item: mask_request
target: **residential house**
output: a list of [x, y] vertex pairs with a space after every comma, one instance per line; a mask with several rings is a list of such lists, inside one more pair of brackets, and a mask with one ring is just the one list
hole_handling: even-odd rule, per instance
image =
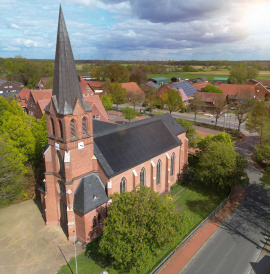
[[220, 84], [218, 87], [226, 94], [228, 95], [228, 100], [232, 102], [236, 102], [237, 100], [246, 99], [254, 99], [259, 100], [265, 98], [268, 93], [269, 92], [265, 89], [255, 85], [249, 85], [243, 84], [245, 85], [235, 84]]
[[[119, 83], [122, 87], [126, 89], [127, 95], [128, 98], [137, 97], [139, 99], [143, 100], [145, 98], [145, 94], [143, 90], [134, 82], [129, 82], [127, 83]], [[107, 94], [108, 91], [110, 86], [108, 86], [103, 90], [102, 95]]]
[[80, 86], [82, 93], [83, 97], [88, 97], [95, 94], [94, 90], [93, 90], [90, 85], [87, 81], [83, 81], [79, 83], [80, 85]]
[[224, 112], [227, 108], [227, 103], [225, 104], [223, 104], [223, 102], [227, 101], [227, 96], [226, 94], [218, 93], [199, 92], [198, 92], [195, 96], [198, 101], [198, 105], [199, 105], [201, 110], [203, 111], [210, 112], [218, 108], [222, 105], [223, 110]]
[[45, 85], [48, 81], [48, 79], [49, 81], [51, 77], [44, 77], [40, 79], [36, 87], [38, 90], [45, 90], [46, 89]]
[[268, 100], [270, 99], [270, 80], [256, 79], [250, 79], [246, 81], [246, 85], [251, 85], [255, 86], [256, 93], [256, 97], [260, 97], [264, 96], [265, 99]]
[[98, 95], [92, 95], [88, 97], [84, 97], [84, 99], [88, 105], [92, 108], [92, 116], [94, 120], [98, 120], [100, 121], [107, 122], [109, 121], [109, 117]]
[[5, 93], [17, 93], [21, 91], [23, 86], [23, 84], [16, 81], [0, 80], [0, 94]]
[[43, 100], [50, 99], [52, 95], [52, 89], [48, 89], [50, 90], [30, 90], [29, 99], [27, 105], [27, 113], [34, 116], [38, 100]]
[[207, 85], [211, 85], [207, 82], [204, 81], [195, 83], [190, 84], [198, 91], [201, 92], [205, 86], [206, 88]]
[[[169, 115], [165, 114], [120, 126], [113, 124], [92, 119], [92, 109], [86, 102], [81, 93], [70, 43], [62, 11], [60, 7], [55, 64], [56, 68], [54, 78], [54, 89], [50, 103], [45, 107], [48, 135], [48, 146], [44, 153], [46, 170], [44, 184], [40, 188], [43, 215], [47, 225], [61, 225], [68, 235], [69, 240], [79, 240], [83, 242], [90, 242], [102, 233], [103, 222], [106, 217], [107, 208], [110, 203], [108, 196], [114, 193], [119, 193], [127, 191], [133, 191], [141, 185], [153, 188], [158, 193], [169, 191], [171, 187], [182, 175], [187, 163], [187, 153], [188, 141], [186, 137], [186, 130]], [[74, 239], [74, 230], [76, 234]]]

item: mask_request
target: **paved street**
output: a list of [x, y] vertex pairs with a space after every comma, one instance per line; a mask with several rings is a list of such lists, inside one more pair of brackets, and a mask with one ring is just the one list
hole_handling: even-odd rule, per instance
[[[266, 241], [270, 235], [270, 198], [268, 192], [258, 184], [261, 174], [250, 162], [247, 172], [249, 176], [251, 185], [247, 187], [247, 192], [245, 200], [226, 221], [222, 224], [220, 228], [181, 272], [185, 274], [191, 273], [194, 274], [198, 273], [203, 274], [212, 274], [233, 273], [237, 274], [241, 273], [265, 273], [266, 270], [270, 263], [269, 256], [266, 255], [262, 257], [261, 253]], [[249, 137], [248, 142], [235, 149], [240, 153], [248, 157], [254, 151], [254, 147], [255, 137]]]

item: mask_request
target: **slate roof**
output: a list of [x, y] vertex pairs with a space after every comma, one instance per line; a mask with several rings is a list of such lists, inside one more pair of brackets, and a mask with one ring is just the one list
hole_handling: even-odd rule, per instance
[[176, 89], [181, 89], [179, 88], [183, 89], [183, 90], [187, 96], [188, 97], [192, 96], [196, 93], [198, 92], [191, 84], [185, 81], [183, 82], [177, 82], [170, 84]]
[[[74, 59], [69, 38], [62, 10], [60, 5], [58, 26], [57, 41], [55, 59], [54, 75], [52, 100], [56, 108], [58, 114], [64, 115], [73, 113], [77, 100], [79, 100], [81, 104], [85, 111], [89, 111], [92, 109], [83, 99], [76, 70]], [[45, 110], [48, 111], [50, 110], [50, 103]]]
[[111, 130], [107, 129], [99, 132], [97, 132], [94, 124], [94, 149], [95, 155], [109, 178], [113, 177], [152, 158], [153, 158], [169, 150], [182, 144], [177, 135], [185, 132], [186, 130], [176, 121], [172, 118], [170, 114], [165, 114], [154, 117], [115, 127], [111, 126]]
[[153, 87], [157, 89], [161, 88], [160, 87], [159, 85], [151, 81], [147, 83], [146, 84], [146, 85], [152, 88]]
[[80, 183], [77, 188], [74, 194], [74, 209], [84, 214], [85, 214], [105, 203], [109, 200], [106, 194], [105, 189], [105, 188], [98, 175], [94, 173], [91, 174], [86, 176], [82, 178]]

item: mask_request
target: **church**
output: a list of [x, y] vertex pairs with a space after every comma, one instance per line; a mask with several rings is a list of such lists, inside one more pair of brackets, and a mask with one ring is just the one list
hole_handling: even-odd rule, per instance
[[183, 171], [187, 165], [187, 156], [188, 140], [186, 136], [186, 130], [173, 119], [169, 113], [119, 126], [116, 124], [93, 120], [91, 107], [84, 101], [78, 79], [72, 50], [62, 10], [60, 5], [55, 62], [52, 99], [45, 108], [48, 136], [48, 145], [44, 152], [45, 164], [46, 169], [44, 183], [40, 189], [43, 214], [47, 225], [60, 225], [67, 234], [69, 240], [78, 240], [82, 242], [89, 242], [101, 235], [103, 224], [109, 205], [114, 201], [110, 200], [110, 194], [136, 190], [136, 186], [143, 185], [149, 187], [161, 194], [170, 190], [171, 186], [183, 175]]

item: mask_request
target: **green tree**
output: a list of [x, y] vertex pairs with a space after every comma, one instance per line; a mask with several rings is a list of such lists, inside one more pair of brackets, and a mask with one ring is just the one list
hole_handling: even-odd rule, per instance
[[99, 66], [95, 67], [90, 70], [90, 76], [95, 78], [99, 80], [103, 80], [104, 81], [106, 79], [107, 75], [107, 66], [103, 65], [104, 66]]
[[241, 63], [236, 66], [232, 67], [230, 71], [230, 82], [234, 83], [243, 84], [248, 79], [253, 79], [257, 77], [258, 73], [258, 69], [249, 65], [248, 67], [246, 63]]
[[217, 126], [217, 121], [220, 116], [224, 113], [226, 109], [227, 103], [226, 99], [220, 98], [216, 96], [216, 99], [214, 101], [214, 106], [212, 110], [211, 111], [211, 112], [215, 118], [216, 119], [215, 122], [215, 126]]
[[173, 111], [175, 111], [182, 107], [183, 104], [182, 99], [178, 92], [173, 89], [168, 89], [167, 91], [163, 93], [162, 98], [163, 103], [166, 104], [167, 108], [168, 108], [170, 113]]
[[127, 272], [134, 268], [138, 271], [145, 268], [150, 265], [157, 253], [158, 250], [163, 249], [169, 246], [174, 246], [181, 241], [183, 237], [188, 231], [188, 226], [190, 222], [189, 216], [184, 213], [178, 213], [165, 196], [161, 196], [150, 188], [144, 187], [140, 187], [137, 191], [127, 192], [120, 194], [115, 194], [111, 197], [113, 201], [108, 210], [108, 214], [103, 231], [103, 235], [100, 244], [101, 250], [104, 255], [112, 258], [114, 267], [122, 271]]
[[147, 79], [147, 77], [146, 73], [141, 66], [132, 66], [131, 73], [129, 81], [131, 82], [135, 82], [139, 85], [145, 83]]
[[35, 140], [35, 149], [34, 158], [35, 162], [39, 162], [43, 160], [42, 156], [43, 152], [47, 144], [48, 140], [47, 134], [47, 130], [46, 119], [45, 114], [43, 114], [42, 118], [34, 122], [32, 128], [31, 126], [31, 131]]
[[0, 207], [7, 205], [11, 203], [17, 199], [22, 197], [23, 193], [23, 187], [22, 185], [24, 181], [24, 176], [26, 173], [26, 169], [23, 164], [23, 157], [15, 147], [7, 141], [4, 141], [4, 137], [0, 137]]
[[247, 164], [243, 157], [236, 153], [231, 145], [227, 145], [225, 142], [215, 141], [212, 139], [200, 154], [198, 165], [196, 167], [196, 171], [195, 178], [197, 182], [207, 185], [217, 191], [223, 191], [231, 188], [234, 186], [239, 185], [243, 186], [249, 183], [248, 177], [245, 171]]
[[111, 64], [109, 65], [108, 65], [106, 74], [108, 78], [109, 78], [112, 83], [116, 82], [121, 83], [125, 83], [129, 81], [130, 76], [125, 67], [119, 64]]
[[100, 99], [106, 111], [110, 110], [111, 108], [112, 110], [113, 103], [112, 96], [109, 94], [104, 95], [100, 96]]
[[196, 143], [196, 141], [199, 135], [196, 131], [194, 127], [193, 126], [193, 122], [180, 118], [176, 118], [177, 122], [186, 129], [186, 137], [188, 138], [189, 142], [189, 147], [194, 147]]
[[135, 118], [137, 114], [136, 110], [127, 106], [128, 107], [123, 108], [122, 112], [124, 117], [129, 120], [129, 122]]
[[117, 105], [117, 109], [119, 104], [122, 104], [126, 102], [126, 98], [127, 94], [126, 89], [121, 86], [118, 82], [111, 84], [108, 90], [108, 95], [109, 93], [112, 97], [113, 103]]
[[209, 84], [205, 86], [203, 90], [203, 92], [212, 93], [223, 93], [223, 91], [217, 87], [213, 85]]
[[256, 101], [251, 99], [243, 99], [237, 101], [237, 107], [235, 111], [235, 114], [238, 121], [238, 129], [237, 131], [239, 135], [241, 124], [243, 123], [247, 120], [248, 116], [248, 113], [252, 110], [254, 106]]
[[265, 100], [260, 100], [262, 101], [257, 101], [253, 109], [248, 113], [248, 117], [245, 125], [247, 130], [251, 132], [256, 132], [259, 134], [260, 140], [260, 146], [259, 144], [260, 150], [265, 141], [269, 139], [270, 131], [270, 107]]
[[52, 89], [53, 87], [53, 77], [50, 77], [45, 83], [45, 88], [48, 89]]

